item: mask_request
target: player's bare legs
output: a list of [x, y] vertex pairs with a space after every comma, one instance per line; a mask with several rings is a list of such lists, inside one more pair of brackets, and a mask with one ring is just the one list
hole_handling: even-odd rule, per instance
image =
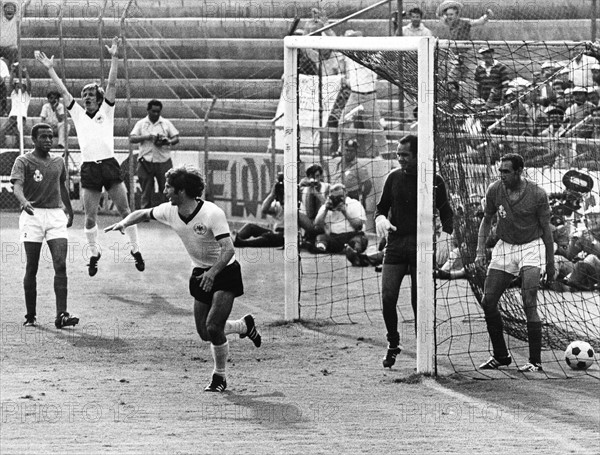
[[541, 361], [542, 329], [542, 324], [537, 309], [537, 295], [541, 271], [538, 267], [524, 267], [522, 270], [522, 297], [527, 323], [527, 327], [529, 347], [529, 362], [534, 365], [541, 366]]
[[400, 344], [400, 338], [398, 330], [398, 324], [397, 303], [400, 289], [403, 279], [409, 268], [409, 264], [384, 264], [382, 268], [382, 309], [384, 321], [387, 330], [388, 350], [387, 354], [383, 362], [384, 367], [390, 367], [394, 365], [396, 356], [400, 353], [401, 349]]
[[67, 281], [66, 262], [68, 242], [66, 238], [59, 238], [57, 239], [52, 239], [47, 241], [52, 258], [55, 275], [54, 278], [54, 288], [56, 299], [56, 305], [57, 315], [67, 312]]
[[41, 242], [24, 242], [24, 247], [27, 258], [23, 283], [26, 308], [26, 318], [27, 320], [26, 325], [35, 325], [36, 308], [37, 298], [37, 280], [36, 278], [39, 266], [39, 261], [42, 244]]
[[[127, 191], [124, 183], [120, 182], [111, 186], [108, 190], [108, 193], [111, 199], [114, 203], [121, 217], [124, 218], [131, 213], [127, 196]], [[133, 225], [125, 228], [125, 233], [128, 237], [131, 249], [131, 253], [135, 260], [136, 267], [139, 271], [143, 271], [145, 268], [145, 264], [140, 252], [139, 251], [139, 242], [137, 226]]]
[[498, 309], [498, 303], [503, 293], [508, 287], [514, 278], [512, 274], [496, 269], [489, 269], [486, 278], [484, 288], [484, 296], [481, 303], [485, 318], [487, 328], [493, 348], [493, 357], [479, 367], [482, 369], [495, 369], [502, 365], [509, 365], [512, 361], [507, 349], [503, 334], [503, 324], [501, 315]]

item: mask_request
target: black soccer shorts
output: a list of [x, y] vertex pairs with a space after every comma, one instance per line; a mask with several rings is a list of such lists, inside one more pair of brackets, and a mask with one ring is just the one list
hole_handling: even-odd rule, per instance
[[114, 157], [96, 162], [84, 162], [81, 167], [81, 187], [101, 192], [103, 187], [107, 190], [111, 188], [114, 185], [122, 182], [120, 165]]
[[235, 298], [243, 295], [244, 291], [240, 265], [236, 260], [233, 263], [225, 267], [215, 278], [211, 291], [207, 292], [200, 288], [201, 275], [209, 269], [203, 268], [194, 268], [189, 281], [189, 290], [191, 295], [197, 300], [208, 305], [212, 304], [213, 295], [217, 291], [224, 291], [233, 293]]

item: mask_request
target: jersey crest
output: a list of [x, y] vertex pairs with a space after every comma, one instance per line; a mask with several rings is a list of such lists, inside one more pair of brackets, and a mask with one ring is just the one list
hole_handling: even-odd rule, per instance
[[206, 234], [208, 230], [206, 226], [200, 223], [194, 225], [193, 229], [195, 233], [202, 236]]
[[95, 122], [98, 123], [104, 123], [105, 119], [105, 117], [101, 114], [99, 115], [95, 118]]
[[498, 215], [502, 218], [506, 218], [507, 214], [507, 213], [503, 205], [500, 205], [498, 208]]
[[36, 169], [34, 172], [33, 177], [34, 181], [39, 183], [40, 182], [43, 180], [43, 176], [39, 169]]

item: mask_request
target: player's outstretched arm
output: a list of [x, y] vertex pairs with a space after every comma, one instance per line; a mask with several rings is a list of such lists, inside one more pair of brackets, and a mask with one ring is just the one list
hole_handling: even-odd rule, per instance
[[73, 98], [59, 76], [57, 74], [54, 68], [54, 56], [48, 58], [45, 53], [40, 51], [34, 51], [35, 58], [47, 69], [49, 75], [61, 93], [66, 105], [68, 106], [73, 102]]
[[104, 228], [104, 232], [114, 231], [118, 231], [125, 235], [125, 229], [130, 226], [137, 224], [146, 220], [150, 220], [152, 216], [150, 216], [152, 209], [141, 209], [131, 213], [126, 217], [120, 221], [114, 224]]
[[116, 85], [118, 70], [119, 59], [118, 55], [121, 45], [121, 41], [118, 37], [114, 37], [111, 46], [105, 46], [111, 56], [111, 65], [107, 82], [106, 90], [105, 95], [105, 99], [111, 104], [115, 102], [116, 96]]

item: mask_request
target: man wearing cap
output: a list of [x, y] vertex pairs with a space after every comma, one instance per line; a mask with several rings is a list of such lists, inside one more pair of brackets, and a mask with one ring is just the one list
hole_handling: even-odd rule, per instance
[[[381, 117], [377, 103], [377, 76], [373, 71], [349, 58], [344, 56], [343, 84], [350, 88], [350, 95], [341, 113], [339, 122], [340, 130], [340, 139], [343, 139], [343, 129], [349, 127], [353, 122], [355, 127], [376, 130], [367, 134], [362, 133], [358, 134], [359, 156], [364, 157], [375, 157], [387, 152], [387, 141], [381, 123]], [[348, 37], [362, 37], [363, 33], [359, 31], [349, 30], [344, 33]], [[357, 112], [356, 116], [350, 115]]]
[[539, 133], [541, 137], [560, 137], [565, 133], [566, 129], [563, 123], [564, 115], [564, 111], [562, 108], [555, 106], [548, 106], [544, 111], [548, 120], [548, 127]]
[[494, 58], [494, 49], [484, 46], [477, 51], [482, 59], [475, 71], [475, 80], [477, 86], [479, 97], [486, 101], [486, 107], [490, 108], [496, 106], [502, 101], [503, 95], [503, 91], [510, 78], [510, 71], [507, 65], [500, 62]]
[[573, 99], [573, 103], [565, 110], [565, 120], [569, 121], [574, 126], [591, 113], [591, 109], [595, 106], [593, 104], [587, 101], [587, 88], [579, 86], [571, 88], [571, 92]]
[[463, 6], [461, 2], [450, 0], [444, 0], [439, 6], [436, 12], [442, 24], [448, 26], [449, 34], [448, 40], [471, 40], [471, 27], [485, 25], [493, 15], [492, 9], [487, 9], [485, 14], [478, 19], [474, 20], [466, 19], [460, 17], [460, 13]]

